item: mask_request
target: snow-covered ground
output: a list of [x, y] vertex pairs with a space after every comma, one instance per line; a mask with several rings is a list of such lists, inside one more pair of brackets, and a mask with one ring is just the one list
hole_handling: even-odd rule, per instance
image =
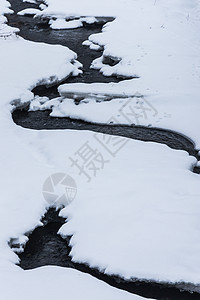
[[[19, 299], [43, 299], [48, 291], [48, 299], [55, 299], [55, 292], [61, 300], [67, 295], [73, 299], [81, 298], [86, 299], [138, 299], [134, 295], [112, 288], [88, 275], [56, 267], [46, 267], [25, 272], [13, 264], [19, 260], [8, 245], [9, 238], [17, 238], [22, 243], [26, 241], [24, 234], [42, 224], [38, 221], [49, 205], [42, 196], [42, 185], [48, 176], [57, 172], [69, 173], [75, 180], [78, 187], [78, 194], [74, 201], [61, 212], [62, 216], [67, 217], [68, 221], [60, 230], [61, 235], [74, 234], [71, 240], [73, 260], [87, 263], [109, 274], [116, 274], [129, 279], [133, 277], [173, 282], [184, 281], [199, 284], [200, 255], [200, 204], [199, 175], [190, 172], [196, 160], [185, 152], [173, 150], [164, 145], [135, 141], [82, 131], [59, 130], [55, 131], [38, 131], [21, 128], [14, 124], [11, 117], [11, 112], [15, 106], [34, 99], [30, 90], [38, 84], [57, 82], [70, 74], [78, 75], [80, 65], [76, 61], [76, 55], [67, 48], [29, 42], [14, 36], [9, 39], [0, 39], [0, 89], [1, 94], [0, 111], [1, 128], [0, 132], [1, 146], [0, 150], [1, 166], [0, 237], [0, 285], [4, 300]], [[120, 14], [120, 6], [112, 4], [104, 7], [102, 0], [98, 11], [100, 15], [110, 15], [113, 8], [119, 16], [114, 22], [106, 26], [103, 33], [94, 36], [89, 39], [105, 46], [105, 54], [121, 57], [121, 62], [115, 67], [106, 66], [102, 71], [107, 74], [112, 72], [121, 74], [127, 70], [128, 74], [138, 74], [141, 78], [121, 83], [113, 87], [113, 91], [127, 89], [144, 95], [147, 102], [154, 106], [160, 115], [166, 114], [157, 124], [161, 127], [172, 128], [189, 135], [199, 145], [199, 84], [198, 68], [199, 64], [199, 20], [196, 16], [199, 8], [199, 1], [194, 1], [192, 7], [189, 1], [145, 1], [128, 1]], [[63, 10], [62, 1], [48, 0], [50, 12], [67, 15], [96, 15], [94, 5], [92, 11], [86, 11], [87, 5], [80, 4], [78, 11], [74, 1]], [[71, 166], [72, 161], [77, 159], [81, 149], [88, 145], [97, 151], [93, 161], [86, 165], [80, 176], [77, 165]], [[111, 117], [118, 117], [113, 109], [117, 102], [117, 109], [125, 100], [121, 99], [106, 103], [95, 103], [96, 108], [106, 105], [111, 113]], [[97, 113], [91, 98], [88, 104], [81, 103], [80, 107], [87, 106], [91, 111], [90, 115], [79, 108], [78, 116], [95, 119], [91, 114]], [[71, 99], [67, 105], [66, 114], [74, 109]], [[102, 108], [101, 120], [105, 121]]]

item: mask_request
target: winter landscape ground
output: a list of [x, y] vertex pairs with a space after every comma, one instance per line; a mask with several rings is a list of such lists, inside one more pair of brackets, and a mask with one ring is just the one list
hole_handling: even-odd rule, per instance
[[[0, 231], [0, 300], [29, 299], [116, 299], [200, 299], [200, 179], [199, 175], [200, 125], [200, 0], [100, 0], [80, 0], [10, 1], [0, 0], [0, 135], [1, 145], [0, 152], [1, 168]], [[23, 270], [20, 266], [19, 253], [23, 251], [35, 228], [45, 225], [40, 221], [50, 207], [55, 207], [65, 222], [57, 232], [63, 239], [70, 238], [70, 255], [72, 262], [82, 264], [111, 278], [118, 278], [118, 288], [78, 270], [47, 264], [35, 269]], [[70, 122], [85, 122], [104, 125], [119, 126], [119, 130], [126, 131], [118, 125], [130, 126], [130, 130], [141, 127], [164, 129], [167, 134], [174, 131], [191, 144], [191, 151], [176, 145], [170, 148], [167, 142], [152, 142], [157, 138], [128, 138], [126, 134], [114, 135], [90, 130], [50, 129], [37, 130], [37, 126], [19, 126], [13, 120], [12, 113], [17, 110], [21, 113], [25, 110], [42, 118], [42, 112], [49, 111], [52, 124], [61, 118]], [[38, 24], [32, 31], [51, 32], [58, 36], [68, 30], [77, 30], [95, 27], [99, 20], [106, 20], [101, 31], [90, 35], [83, 42], [84, 47], [100, 54], [91, 62], [91, 71], [96, 70], [105, 76], [105, 82], [84, 82], [84, 66], [75, 52], [65, 46], [23, 38], [20, 34], [18, 27], [26, 25], [26, 18]], [[121, 282], [147, 282], [147, 290], [133, 293], [120, 286]], [[153, 283], [158, 283], [163, 287], [173, 286], [178, 294], [147, 293]], [[59, 86], [54, 97], [33, 93], [34, 88], [40, 86]], [[14, 13], [16, 19], [15, 26], [9, 23]]]

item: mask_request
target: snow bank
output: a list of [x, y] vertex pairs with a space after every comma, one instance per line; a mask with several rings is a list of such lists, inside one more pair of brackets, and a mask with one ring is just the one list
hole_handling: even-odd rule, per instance
[[[69, 174], [75, 179], [78, 187], [78, 195], [72, 204], [62, 211], [62, 216], [67, 217], [69, 222], [61, 228], [60, 234], [74, 235], [71, 241], [72, 249], [71, 255], [74, 261], [84, 262], [109, 274], [117, 274], [126, 278], [138, 277], [148, 279], [171, 281], [186, 281], [199, 283], [199, 269], [200, 265], [199, 256], [200, 240], [199, 229], [200, 223], [199, 219], [200, 205], [199, 176], [190, 171], [196, 161], [185, 152], [172, 150], [166, 146], [153, 143], [146, 143], [132, 140], [125, 144], [115, 158], [106, 150], [106, 146], [111, 149], [112, 144], [118, 142], [117, 147], [128, 140], [121, 138], [111, 141], [108, 135], [101, 135], [94, 136], [94, 133], [65, 130], [49, 131], [36, 131], [17, 128], [13, 125], [12, 131], [15, 135], [10, 142], [6, 141], [8, 147], [5, 162], [2, 166], [4, 171], [2, 186], [1, 215], [1, 225], [4, 244], [1, 253], [4, 258], [3, 263], [9, 264], [8, 259], [14, 262], [16, 258], [5, 244], [9, 237], [18, 237], [38, 224], [39, 216], [44, 210], [45, 204], [41, 192], [43, 183], [48, 176], [59, 171]], [[98, 170], [95, 178], [92, 170], [85, 169], [93, 179], [87, 184], [87, 178], [84, 174], [78, 176], [79, 170], [76, 166], [72, 167], [69, 157], [79, 158], [74, 154], [87, 142], [94, 149], [101, 153], [106, 162], [104, 168], [96, 161]], [[104, 147], [99, 141], [105, 141]], [[14, 189], [7, 188], [14, 185]], [[9, 211], [9, 218], [5, 217]]]
[[[117, 274], [128, 279], [133, 277], [167, 281], [171, 282], [180, 281], [199, 283], [199, 272], [200, 262], [199, 258], [200, 242], [199, 229], [200, 223], [199, 219], [200, 207], [199, 176], [188, 171], [195, 162], [194, 158], [188, 156], [186, 152], [170, 150], [167, 146], [135, 141], [130, 141], [120, 150], [114, 159], [105, 148], [113, 149], [112, 144], [118, 140], [109, 140], [109, 136], [97, 134], [92, 142], [89, 134], [84, 133], [82, 138], [78, 132], [73, 135], [80, 137], [79, 148], [74, 148], [74, 154], [87, 139], [91, 147], [98, 150], [108, 162], [104, 166], [103, 170], [97, 171], [97, 175], [87, 185], [84, 173], [78, 180], [79, 194], [72, 204], [62, 211], [61, 215], [68, 218], [68, 222], [59, 230], [62, 235], [73, 235], [71, 242], [72, 249], [71, 254], [74, 261], [89, 263], [90, 266], [95, 267], [108, 274]], [[73, 170], [73, 176], [80, 171], [74, 165]], [[73, 156], [79, 160], [78, 154]], [[85, 169], [91, 175], [91, 171]], [[100, 169], [100, 164], [96, 164]]]
[[19, 30], [18, 28], [11, 27], [6, 24], [7, 20], [7, 18], [3, 15], [5, 14], [9, 14], [13, 12], [10, 8], [10, 4], [9, 2], [5, 0], [1, 0], [0, 5], [0, 39], [4, 39], [9, 37], [9, 38], [14, 36]]
[[6, 0], [1, 0], [0, 6], [0, 10], [1, 16], [8, 13], [12, 13], [12, 10], [10, 8], [10, 3]]
[[[91, 24], [98, 22], [96, 18], [94, 17], [84, 17], [80, 18], [72, 20], [68, 20], [68, 21], [64, 18], [58, 18], [55, 20], [51, 19], [49, 22], [50, 26], [50, 28], [55, 29], [73, 29], [82, 27], [84, 23]], [[99, 46], [98, 47], [99, 49]]]
[[128, 9], [132, 5], [133, 1], [131, 0], [112, 0], [108, 1], [104, 0], [100, 1], [96, 0], [84, 0], [86, 1], [78, 0], [71, 1], [69, 0], [45, 0], [45, 2], [48, 6], [41, 14], [44, 16], [55, 16], [60, 17], [65, 16], [63, 17], [78, 16], [116, 16], [123, 13], [126, 14]]
[[[82, 72], [78, 68], [82, 65], [76, 61], [76, 54], [67, 48], [58, 45], [52, 46], [41, 43], [28, 42], [20, 38], [16, 40], [11, 40], [0, 43], [1, 55], [5, 58], [0, 61], [0, 69], [5, 71], [1, 73], [2, 79], [0, 83], [1, 89], [5, 94], [9, 93], [10, 87], [14, 87], [23, 89], [25, 88], [30, 90], [34, 88], [36, 85], [43, 84], [49, 85], [53, 83], [58, 82], [70, 75], [75, 76]], [[20, 63], [17, 58], [21, 58], [22, 62]], [[9, 64], [6, 58], [6, 56], [9, 60]], [[41, 63], [41, 67], [39, 67]]]
[[91, 300], [97, 299], [98, 300], [106, 299], [121, 300], [141, 300], [145, 298], [136, 296], [109, 286], [105, 283], [92, 277], [92, 276], [76, 271], [76, 270], [58, 267], [48, 266], [29, 271], [25, 271], [13, 269], [13, 273], [4, 271], [4, 276], [0, 272], [1, 286], [1, 295], [3, 295], [3, 300], [18, 300], [22, 299], [39, 300], [48, 298], [50, 300], [58, 299], [63, 300], [67, 298], [78, 300], [78, 299]]

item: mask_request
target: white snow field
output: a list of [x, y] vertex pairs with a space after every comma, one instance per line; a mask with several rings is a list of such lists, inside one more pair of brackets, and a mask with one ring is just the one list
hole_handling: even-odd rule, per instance
[[[14, 36], [7, 39], [0, 39], [0, 90], [0, 113], [1, 127], [0, 134], [1, 146], [0, 151], [1, 167], [0, 232], [0, 290], [4, 300], [23, 299], [42, 299], [48, 295], [48, 299], [55, 299], [55, 294], [61, 299], [68, 297], [72, 299], [140, 299], [142, 298], [114, 288], [87, 275], [73, 270], [56, 267], [44, 267], [26, 272], [14, 265], [19, 259], [9, 247], [8, 243], [11, 238], [19, 239], [21, 245], [27, 241], [25, 234], [41, 224], [40, 219], [50, 204], [43, 199], [42, 186], [48, 176], [57, 172], [63, 172], [71, 175], [77, 183], [78, 193], [74, 201], [61, 211], [61, 215], [69, 220], [60, 230], [61, 235], [73, 235], [71, 241], [73, 261], [85, 262], [105, 273], [119, 275], [127, 279], [135, 278], [171, 282], [189, 282], [199, 285], [200, 252], [200, 176], [191, 172], [197, 160], [183, 151], [175, 151], [164, 145], [112, 137], [85, 131], [60, 130], [40, 131], [25, 129], [14, 124], [10, 114], [14, 107], [35, 99], [30, 90], [38, 84], [57, 82], [71, 74], [78, 75], [80, 65], [76, 60], [76, 54], [64, 47], [29, 42]], [[113, 87], [113, 91], [126, 89], [133, 90], [134, 95], [142, 94], [159, 112], [167, 114], [159, 122], [159, 126], [178, 130], [195, 140], [196, 145], [200, 146], [198, 113], [199, 109], [199, 19], [198, 15], [199, 1], [175, 1], [145, 1], [108, 2], [106, 6], [103, 0], [97, 7], [99, 15], [113, 15], [119, 17], [114, 22], [106, 26], [103, 33], [90, 37], [92, 41], [105, 47], [104, 54], [123, 58], [117, 67], [102, 66], [100, 61], [94, 63], [106, 74], [138, 74], [140, 78], [118, 84]], [[87, 16], [95, 15], [95, 1], [72, 1], [48, 1], [49, 7], [43, 13], [66, 16], [73, 15]], [[90, 182], [85, 174], [80, 175], [77, 166], [71, 167], [71, 161], [86, 142], [99, 154], [96, 177], [93, 169], [89, 167]], [[91, 114], [97, 113], [90, 97], [88, 105]], [[124, 99], [108, 102], [106, 109], [113, 113], [111, 105]], [[83, 118], [94, 118], [80, 110], [77, 115], [82, 114]], [[66, 108], [73, 111], [73, 103]], [[105, 121], [101, 109], [101, 120]], [[7, 7], [7, 2], [3, 3], [2, 7]], [[98, 107], [106, 104], [96, 103]], [[116, 146], [108, 149], [108, 145]], [[169, 113], [173, 118], [167, 118]]]

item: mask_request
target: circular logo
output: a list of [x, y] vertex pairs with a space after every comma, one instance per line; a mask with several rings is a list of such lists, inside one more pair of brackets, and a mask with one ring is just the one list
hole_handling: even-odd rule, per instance
[[45, 199], [49, 204], [53, 205], [55, 204], [59, 206], [59, 205], [63, 205], [65, 206], [69, 204], [75, 199], [77, 191], [77, 186], [75, 181], [71, 176], [64, 173], [55, 173], [48, 177], [44, 182], [42, 192]]

